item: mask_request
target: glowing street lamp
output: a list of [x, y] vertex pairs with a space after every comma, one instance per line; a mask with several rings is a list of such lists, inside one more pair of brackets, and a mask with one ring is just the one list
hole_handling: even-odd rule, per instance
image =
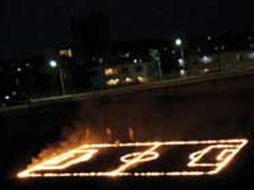
[[[65, 91], [64, 76], [63, 70], [60, 66], [59, 71], [59, 76], [61, 85], [62, 95], [65, 95]], [[55, 68], [59, 65], [58, 64], [56, 60], [50, 60], [49, 62], [49, 66], [52, 68]]]
[[49, 66], [53, 68], [56, 68], [58, 64], [57, 65], [57, 61], [53, 60], [50, 60], [49, 62]]
[[184, 52], [182, 39], [178, 38], [175, 40], [175, 44], [180, 50], [181, 54], [181, 58], [178, 59], [179, 66], [181, 67], [180, 72], [180, 76], [185, 76], [186, 74], [185, 67], [185, 63]]
[[182, 40], [179, 38], [178, 37], [175, 41], [176, 46], [180, 47], [182, 44]]
[[178, 38], [175, 40], [175, 44], [179, 49], [180, 47], [181, 55], [182, 60], [184, 60], [184, 56], [183, 43], [181, 39], [179, 38]]
[[6, 95], [5, 98], [5, 100], [10, 100], [10, 96], [8, 95]]

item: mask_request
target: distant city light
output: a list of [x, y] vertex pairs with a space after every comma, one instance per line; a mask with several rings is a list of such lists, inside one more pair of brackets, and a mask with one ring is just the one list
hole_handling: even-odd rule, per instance
[[248, 57], [250, 59], [254, 59], [254, 52], [253, 52], [249, 54]]
[[182, 40], [179, 38], [178, 37], [175, 41], [175, 43], [177, 46], [181, 46], [182, 44]]
[[16, 91], [12, 91], [12, 96], [17, 96], [17, 92]]
[[72, 50], [70, 49], [66, 49], [64, 50], [60, 50], [59, 53], [60, 57], [67, 57], [72, 58], [73, 56]]
[[186, 74], [186, 73], [185, 69], [181, 69], [180, 72], [180, 76], [185, 76]]
[[49, 63], [50, 67], [55, 68], [57, 67], [57, 62], [54, 60], [50, 60]]
[[5, 100], [10, 100], [10, 96], [8, 95], [6, 95], [5, 98]]
[[98, 59], [98, 61], [101, 65], [104, 61], [104, 60], [102, 57]]
[[119, 84], [120, 83], [120, 79], [116, 78], [117, 79], [111, 79], [107, 81], [107, 85], [110, 86], [115, 86]]
[[30, 67], [32, 65], [30, 63], [26, 63], [25, 65], [26, 67]]
[[139, 62], [142, 63], [144, 61], [141, 59], [139, 59]]
[[211, 63], [212, 62], [212, 58], [208, 56], [204, 56], [201, 58], [201, 62], [205, 64]]
[[104, 74], [107, 76], [114, 75], [118, 74], [118, 72], [116, 68], [107, 68], [104, 70]]
[[138, 63], [138, 61], [139, 60], [135, 59], [134, 58], [133, 63]]
[[212, 39], [211, 35], [210, 37], [209, 35], [207, 38], [208, 41], [211, 41]]
[[221, 50], [225, 50], [226, 48], [223, 44], [221, 47]]
[[184, 67], [185, 65], [185, 61], [181, 58], [179, 58], [178, 61], [180, 67]]
[[141, 76], [138, 76], [137, 79], [140, 83], [146, 83], [147, 81], [147, 79]]
[[21, 72], [22, 70], [19, 66], [17, 69], [17, 72]]
[[211, 72], [210, 71], [210, 69], [208, 68], [206, 68], [202, 71], [205, 73]]
[[125, 80], [127, 83], [133, 82], [133, 79], [129, 77], [126, 77]]
[[129, 58], [130, 56], [130, 52], [126, 52], [128, 53], [125, 53], [125, 58]]

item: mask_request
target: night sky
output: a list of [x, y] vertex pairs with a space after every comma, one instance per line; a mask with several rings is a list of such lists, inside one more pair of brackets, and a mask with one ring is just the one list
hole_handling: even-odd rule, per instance
[[130, 0], [0, 0], [0, 56], [9, 55], [26, 55], [40, 53], [44, 48], [57, 46], [63, 44], [68, 44], [71, 40], [71, 32], [69, 28], [70, 20], [71, 15], [80, 14], [86, 15], [88, 11], [96, 8], [104, 11], [109, 17], [111, 33], [112, 38], [116, 40], [125, 40], [142, 37], [164, 37], [181, 32], [200, 32], [207, 31], [211, 32], [218, 31], [253, 31], [254, 27], [254, 13], [250, 2], [244, 1], [204, 0]]

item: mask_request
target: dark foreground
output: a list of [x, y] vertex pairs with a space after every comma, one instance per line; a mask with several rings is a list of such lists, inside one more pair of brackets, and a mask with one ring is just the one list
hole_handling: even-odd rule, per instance
[[[1, 143], [3, 152], [1, 154], [1, 189], [34, 189], [38, 190], [57, 189], [178, 189], [227, 189], [238, 188], [251, 189], [254, 183], [252, 179], [254, 168], [252, 160], [254, 160], [253, 141], [254, 129], [254, 90], [248, 84], [248, 88], [236, 88], [215, 84], [208, 83], [190, 89], [197, 89], [198, 93], [187, 93], [180, 88], [188, 89], [189, 87], [181, 87], [168, 91], [152, 92], [125, 96], [125, 95], [102, 98], [97, 98], [84, 102], [73, 102], [41, 106], [27, 110], [1, 114]], [[219, 175], [210, 177], [183, 177], [171, 178], [167, 177], [157, 178], [100, 178], [83, 178], [37, 179], [21, 180], [15, 178], [16, 173], [22, 169], [30, 162], [32, 157], [38, 154], [42, 149], [59, 140], [61, 136], [66, 136], [73, 130], [89, 128], [96, 142], [98, 136], [103, 139], [102, 135], [108, 126], [113, 130], [113, 140], [119, 139], [124, 142], [128, 141], [127, 131], [130, 127], [135, 129], [136, 141], [158, 141], [179, 140], [248, 138], [250, 142], [240, 153], [231, 165]], [[201, 91], [198, 89], [210, 89]], [[247, 78], [242, 81], [243, 85]]]

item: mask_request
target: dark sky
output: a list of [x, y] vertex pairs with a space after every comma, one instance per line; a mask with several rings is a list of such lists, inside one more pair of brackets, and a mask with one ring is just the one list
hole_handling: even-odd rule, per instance
[[254, 27], [254, 12], [250, 3], [245, 0], [232, 1], [216, 0], [0, 0], [0, 55], [20, 55], [24, 54], [37, 53], [48, 47], [63, 44], [67, 44], [71, 38], [71, 33], [69, 28], [70, 16], [76, 14], [85, 14], [90, 10], [94, 8], [98, 8], [104, 11], [108, 14], [110, 21], [111, 34], [113, 39], [128, 39], [137, 38], [143, 36], [162, 37], [177, 33], [180, 31], [187, 32], [218, 31], [241, 31], [243, 30], [252, 31]]

